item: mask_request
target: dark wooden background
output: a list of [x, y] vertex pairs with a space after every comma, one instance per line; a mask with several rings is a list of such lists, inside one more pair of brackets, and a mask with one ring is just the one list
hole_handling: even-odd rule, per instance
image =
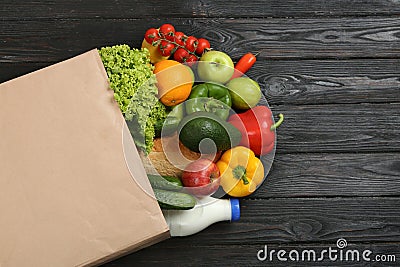
[[337, 262], [324, 261], [314, 265], [395, 266], [400, 263], [400, 0], [318, 0], [198, 1], [144, 1], [112, 0], [26, 1], [2, 0], [0, 6], [0, 82], [74, 56], [93, 48], [125, 43], [139, 48], [145, 30], [169, 22], [185, 33], [209, 39], [213, 48], [227, 52], [235, 60], [248, 51], [261, 52], [256, 63], [248, 75], [260, 82], [274, 113], [283, 112], [287, 120], [278, 130], [278, 142], [276, 158], [268, 179], [256, 193], [241, 201], [242, 213], [241, 221], [235, 223], [223, 222], [215, 224], [199, 234], [183, 238], [173, 238], [107, 264], [107, 266], [175, 265], [180, 266], [200, 265], [243, 266], [255, 265], [286, 266], [312, 265], [305, 262], [259, 262], [255, 254], [267, 244], [271, 249], [322, 249], [336, 246], [337, 238], [346, 238], [349, 249], [370, 249], [376, 254], [396, 255], [397, 263]]

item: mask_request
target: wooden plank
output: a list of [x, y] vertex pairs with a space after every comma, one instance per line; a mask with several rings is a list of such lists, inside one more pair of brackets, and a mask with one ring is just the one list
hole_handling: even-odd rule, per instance
[[398, 57], [400, 50], [399, 39], [396, 35], [400, 29], [400, 23], [399, 19], [383, 18], [367, 18], [293, 19], [271, 19], [231, 20], [200, 21], [194, 25], [200, 34], [210, 39], [213, 43], [223, 42], [222, 49], [234, 57], [241, 55], [249, 51], [261, 51], [260, 57], [275, 58], [321, 58], [374, 57]]
[[229, 227], [219, 224], [209, 231], [201, 234], [198, 239], [202, 238], [209, 239], [213, 234], [217, 240], [218, 235], [231, 230], [238, 234], [230, 240], [224, 240], [225, 243], [235, 243], [240, 240], [240, 244], [269, 241], [270, 242], [316, 242], [332, 242], [341, 237], [353, 242], [360, 241], [373, 242], [377, 241], [386, 242], [398, 242], [400, 235], [400, 210], [395, 208], [400, 204], [400, 198], [335, 198], [329, 199], [325, 198], [315, 199], [299, 198], [294, 199], [246, 200], [241, 200], [242, 214], [241, 221], [236, 223], [226, 223]]
[[400, 196], [400, 153], [383, 153], [365, 154], [361, 153], [335, 154], [312, 154], [308, 153], [298, 154], [282, 154], [278, 153], [275, 158], [270, 172], [263, 184], [248, 198], [273, 198], [277, 197], [281, 198], [296, 197], [344, 197], [367, 196]]
[[[283, 243], [294, 244], [305, 242], [333, 243], [340, 238], [344, 238], [350, 242], [398, 242], [400, 237], [400, 199], [393, 197], [376, 197], [372, 198], [285, 198], [263, 199], [240, 199], [241, 217], [238, 222], [220, 222], [213, 225], [194, 236], [184, 238], [189, 245], [194, 242], [198, 245], [248, 245], [268, 243]], [[175, 241], [180, 244], [186, 242]]]
[[333, 152], [337, 153], [344, 152], [354, 153], [369, 152], [400, 152], [400, 105], [397, 103], [386, 103], [388, 104], [330, 105], [286, 106], [272, 106], [273, 114], [283, 113], [286, 117], [285, 121], [277, 130], [278, 135], [277, 150], [280, 153], [329, 153]]
[[[293, 245], [269, 243], [267, 239], [265, 244], [228, 245], [221, 246], [217, 246], [210, 243], [209, 245], [197, 245], [196, 238], [186, 238], [178, 239], [174, 238], [163, 242], [124, 257], [104, 265], [104, 267], [121, 266], [153, 266], [158, 265], [163, 266], [170, 261], [175, 266], [282, 266], [284, 267], [291, 266], [396, 266], [400, 258], [400, 243], [380, 243], [374, 244], [359, 243], [347, 242], [348, 246], [342, 249], [338, 249], [335, 242], [324, 244], [301, 244]], [[268, 258], [261, 262], [257, 257], [257, 253], [261, 250], [265, 250], [265, 245], [267, 245], [267, 251], [270, 256], [271, 250], [275, 250], [272, 255], [272, 261]], [[289, 254], [293, 249], [299, 253], [299, 261], [289, 259]], [[278, 260], [277, 253], [280, 250], [287, 251], [283, 258], [287, 258], [287, 261]], [[316, 262], [311, 254], [309, 262], [308, 253], [309, 250], [316, 251]], [[333, 250], [330, 259], [328, 252], [321, 254], [323, 250], [329, 250], [329, 246]], [[365, 252], [365, 260], [361, 254], [368, 249], [373, 253]], [[292, 258], [296, 259], [295, 252], [292, 252]], [[189, 249], [182, 250], [182, 246]], [[319, 257], [323, 260], [318, 261]]]
[[400, 102], [400, 59], [340, 60], [285, 60], [274, 61], [266, 59], [261, 59], [255, 63], [254, 67], [246, 74], [259, 82], [268, 101], [271, 105], [290, 104], [298, 105], [311, 104], [347, 104], [396, 102]]
[[[236, 59], [248, 51], [261, 51], [259, 58], [278, 59], [298, 58], [303, 59], [334, 58], [376, 58], [389, 57], [398, 58], [400, 53], [400, 39], [397, 35], [400, 30], [400, 21], [396, 18], [372, 17], [361, 18], [325, 18], [303, 19], [192, 19], [170, 19], [176, 28], [186, 33], [209, 39], [212, 46], [217, 50], [224, 51]], [[162, 22], [155, 19], [134, 19], [128, 20], [117, 19], [113, 20], [77, 20], [3, 21], [0, 25], [0, 63], [30, 62], [53, 62], [68, 58], [93, 48], [108, 45], [126, 43], [136, 47], [140, 46], [146, 29], [150, 27], [158, 27]]]
[[[347, 242], [349, 249], [369, 249], [377, 254], [381, 253], [399, 255], [400, 219], [400, 212], [396, 208], [400, 203], [399, 198], [354, 198], [322, 199], [298, 199], [245, 200], [241, 200], [242, 217], [239, 222], [230, 223], [226, 222], [217, 223], [195, 235], [181, 238], [173, 238], [115, 262], [124, 266], [130, 262], [141, 263], [161, 263], [167, 260], [186, 267], [188, 263], [198, 264], [202, 263], [213, 264], [225, 261], [231, 265], [232, 261], [241, 265], [253, 265], [257, 262], [256, 253], [267, 243], [271, 249], [314, 249], [318, 250], [330, 247], [334, 249], [339, 238], [344, 238]], [[183, 251], [182, 247], [189, 248]]]
[[20, 63], [16, 64], [12, 63], [4, 63], [0, 64], [0, 83], [10, 80], [29, 73], [51, 65], [51, 63], [42, 62], [40, 63]]
[[7, 19], [17, 19], [21, 17], [30, 19], [35, 18], [122, 18], [138, 18], [149, 17], [153, 18], [174, 17], [185, 17], [189, 15], [195, 17], [264, 17], [335, 16], [395, 15], [400, 13], [400, 7], [396, 1], [371, 0], [364, 1], [360, 0], [354, 1], [347, 0], [335, 1], [329, 1], [307, 0], [300, 1], [290, 0], [286, 1], [272, 0], [262, 1], [264, 0], [248, 1], [231, 0], [228, 5], [223, 1], [212, 1], [210, 0], [198, 1], [191, 0], [187, 1], [149, 1], [140, 0], [133, 3], [127, 0], [111, 1], [85, 1], [73, 0], [58, 2], [60, 1], [29, 1], [17, 2], [9, 0], [3, 0], [0, 12], [0, 17]]
[[[342, 60], [270, 60], [261, 58], [255, 64], [252, 69], [248, 72], [248, 76], [258, 81], [263, 89], [268, 101], [272, 105], [279, 105], [284, 104], [288, 105], [321, 104], [342, 104], [400, 102], [400, 59]], [[46, 62], [37, 63], [1, 63], [0, 68], [0, 82], [2, 82], [51, 64]]]

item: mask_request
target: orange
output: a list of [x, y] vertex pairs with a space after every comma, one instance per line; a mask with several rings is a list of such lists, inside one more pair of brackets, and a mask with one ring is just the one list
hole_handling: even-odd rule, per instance
[[192, 72], [187, 66], [180, 63], [174, 60], [163, 60], [156, 63], [155, 66], [154, 72], [156, 75], [159, 98], [162, 103], [167, 106], [174, 106], [185, 101], [189, 97], [192, 87], [194, 81]]

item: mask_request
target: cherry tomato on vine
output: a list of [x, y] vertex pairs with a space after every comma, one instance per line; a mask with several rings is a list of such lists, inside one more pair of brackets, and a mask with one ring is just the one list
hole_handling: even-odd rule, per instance
[[186, 65], [192, 66], [197, 60], [198, 62], [198, 57], [192, 54], [189, 54], [185, 59], [184, 63], [185, 62], [188, 64]]
[[154, 28], [151, 28], [147, 30], [145, 34], [145, 37], [144, 37], [146, 41], [150, 44], [154, 44], [154, 42], [156, 42], [160, 38], [158, 30]]
[[185, 45], [186, 49], [191, 52], [194, 52], [195, 51], [198, 44], [198, 39], [193, 36], [189, 36], [186, 40]]
[[175, 47], [175, 45], [170, 42], [166, 40], [162, 40], [158, 48], [161, 54], [166, 57], [171, 55], [173, 50]]
[[209, 48], [210, 50], [210, 45], [209, 41], [203, 38], [199, 38], [198, 40], [197, 49], [196, 47], [196, 52], [198, 55], [202, 55], [203, 54], [206, 49], [206, 52]]
[[174, 41], [175, 27], [170, 24], [163, 24], [159, 29], [160, 35], [171, 41]]
[[184, 46], [185, 45], [185, 41], [187, 37], [183, 32], [175, 32], [174, 38], [174, 42], [181, 46]]
[[189, 55], [189, 52], [183, 48], [178, 48], [174, 53], [174, 59], [179, 62], [181, 63], [186, 61], [186, 59]]

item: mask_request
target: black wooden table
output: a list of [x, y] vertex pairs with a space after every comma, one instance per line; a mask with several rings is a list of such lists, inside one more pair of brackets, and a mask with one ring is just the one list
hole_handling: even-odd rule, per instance
[[[169, 22], [182, 32], [209, 39], [216, 50], [226, 51], [235, 60], [248, 51], [261, 52], [255, 65], [248, 74], [261, 84], [274, 113], [285, 113], [286, 120], [278, 130], [278, 143], [276, 157], [268, 179], [255, 194], [241, 200], [242, 219], [237, 223], [220, 222], [198, 234], [183, 238], [173, 238], [107, 264], [108, 266], [175, 265], [181, 266], [200, 265], [245, 266], [252, 265], [286, 266], [315, 265], [352, 265], [395, 266], [400, 264], [400, 2], [396, 0], [277, 1], [273, 0], [259, 1], [172, 1], [129, 1], [125, 0], [89, 1], [20, 1], [2, 0], [0, 6], [0, 83], [7, 80], [76, 55], [93, 48], [125, 43], [139, 48], [145, 30]], [[346, 253], [346, 249], [360, 251], [360, 261], [351, 260], [351, 256], [332, 260], [327, 253], [322, 262], [307, 261], [309, 251], [316, 251], [318, 257], [323, 250], [340, 248]], [[256, 254], [266, 246], [269, 252], [274, 251], [272, 264], [268, 258], [261, 262]], [[363, 259], [361, 253], [370, 249], [369, 261]], [[300, 253], [299, 261], [293, 261], [289, 256], [296, 259], [292, 249]], [[305, 251], [305, 260], [300, 259]]]

